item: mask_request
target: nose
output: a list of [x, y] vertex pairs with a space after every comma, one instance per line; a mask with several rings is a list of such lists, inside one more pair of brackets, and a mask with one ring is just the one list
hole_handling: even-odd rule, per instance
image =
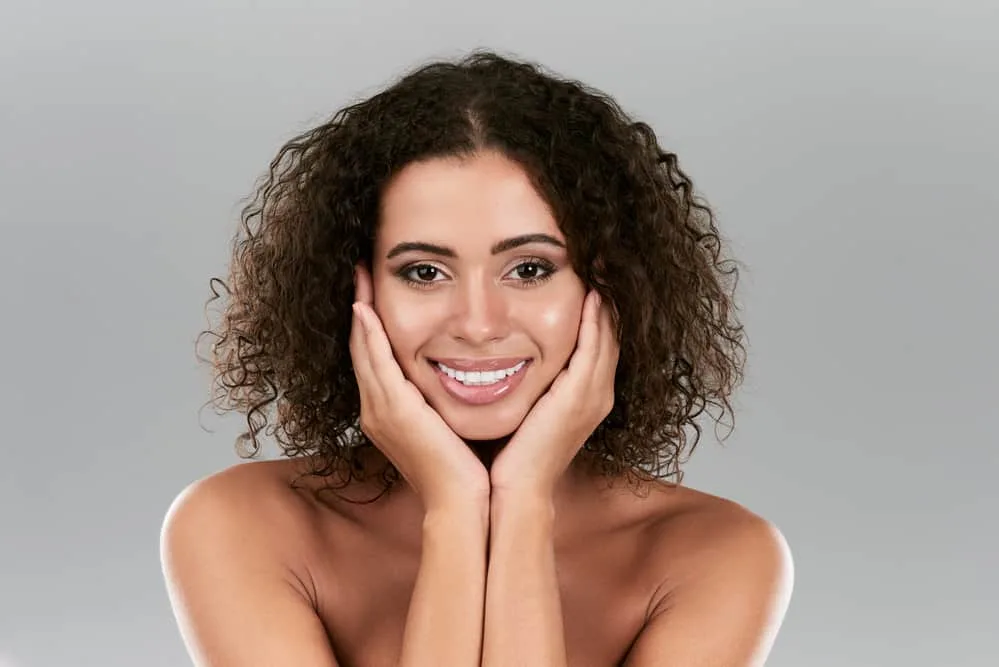
[[509, 321], [508, 302], [502, 286], [487, 278], [462, 281], [452, 293], [451, 334], [455, 339], [463, 340], [471, 344], [481, 345], [505, 338], [508, 334]]

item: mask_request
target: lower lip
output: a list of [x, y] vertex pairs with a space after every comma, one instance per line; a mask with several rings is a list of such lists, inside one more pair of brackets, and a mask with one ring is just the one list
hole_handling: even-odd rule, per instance
[[436, 362], [430, 362], [446, 391], [454, 398], [465, 403], [475, 405], [483, 405], [495, 402], [511, 394], [521, 382], [531, 362], [528, 360], [518, 372], [490, 385], [474, 386], [468, 386], [449, 376], [440, 369]]

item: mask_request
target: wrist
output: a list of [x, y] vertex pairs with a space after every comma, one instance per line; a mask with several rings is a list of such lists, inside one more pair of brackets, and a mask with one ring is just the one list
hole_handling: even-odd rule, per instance
[[523, 515], [554, 520], [555, 508], [553, 493], [540, 488], [523, 486], [521, 487], [494, 487], [489, 506], [490, 519], [494, 520], [500, 515]]
[[423, 523], [425, 527], [441, 525], [448, 526], [475, 525], [488, 524], [490, 505], [490, 499], [488, 494], [466, 494], [453, 496], [447, 499], [441, 499], [425, 505]]

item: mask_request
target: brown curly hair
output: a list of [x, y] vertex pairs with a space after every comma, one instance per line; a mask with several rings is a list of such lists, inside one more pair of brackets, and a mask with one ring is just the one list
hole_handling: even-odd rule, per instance
[[[213, 384], [219, 391], [209, 402], [219, 411], [244, 411], [249, 429], [237, 438], [237, 454], [252, 459], [260, 449], [257, 435], [267, 424], [271, 404], [276, 404], [276, 423], [268, 429], [287, 457], [308, 455], [313, 462], [309, 474], [329, 478], [337, 467], [365, 478], [357, 453], [372, 444], [359, 429], [360, 399], [348, 346], [355, 263], [371, 259], [381, 194], [392, 177], [412, 161], [496, 150], [519, 163], [551, 207], [566, 240], [572, 267], [584, 283], [617, 309], [621, 345], [613, 409], [584, 446], [602, 475], [632, 479], [675, 476], [681, 482], [680, 457], [693, 451], [702, 432], [695, 420], [710, 403], [732, 413], [729, 397], [742, 380], [745, 354], [743, 327], [735, 320], [734, 290], [738, 281], [737, 261], [720, 259], [722, 244], [713, 214], [678, 165], [677, 155], [661, 149], [650, 126], [630, 119], [612, 98], [579, 82], [556, 77], [537, 65], [478, 49], [456, 61], [435, 61], [412, 70], [380, 93], [339, 110], [328, 121], [291, 139], [280, 149], [241, 215], [243, 236], [235, 236], [228, 282], [212, 278], [210, 303], [221, 297], [214, 285], [223, 285], [231, 298], [216, 329], [200, 332], [217, 337], [212, 349]], [[382, 471], [383, 493], [401, 477], [391, 462]], [[688, 448], [687, 425], [697, 433]]]

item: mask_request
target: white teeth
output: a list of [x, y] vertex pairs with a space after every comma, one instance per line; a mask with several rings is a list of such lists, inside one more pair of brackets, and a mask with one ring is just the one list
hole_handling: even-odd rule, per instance
[[444, 373], [462, 383], [469, 386], [483, 386], [493, 384], [502, 380], [516, 373], [525, 365], [526, 361], [522, 361], [512, 367], [507, 369], [495, 371], [463, 371], [452, 369], [438, 362], [437, 365]]

